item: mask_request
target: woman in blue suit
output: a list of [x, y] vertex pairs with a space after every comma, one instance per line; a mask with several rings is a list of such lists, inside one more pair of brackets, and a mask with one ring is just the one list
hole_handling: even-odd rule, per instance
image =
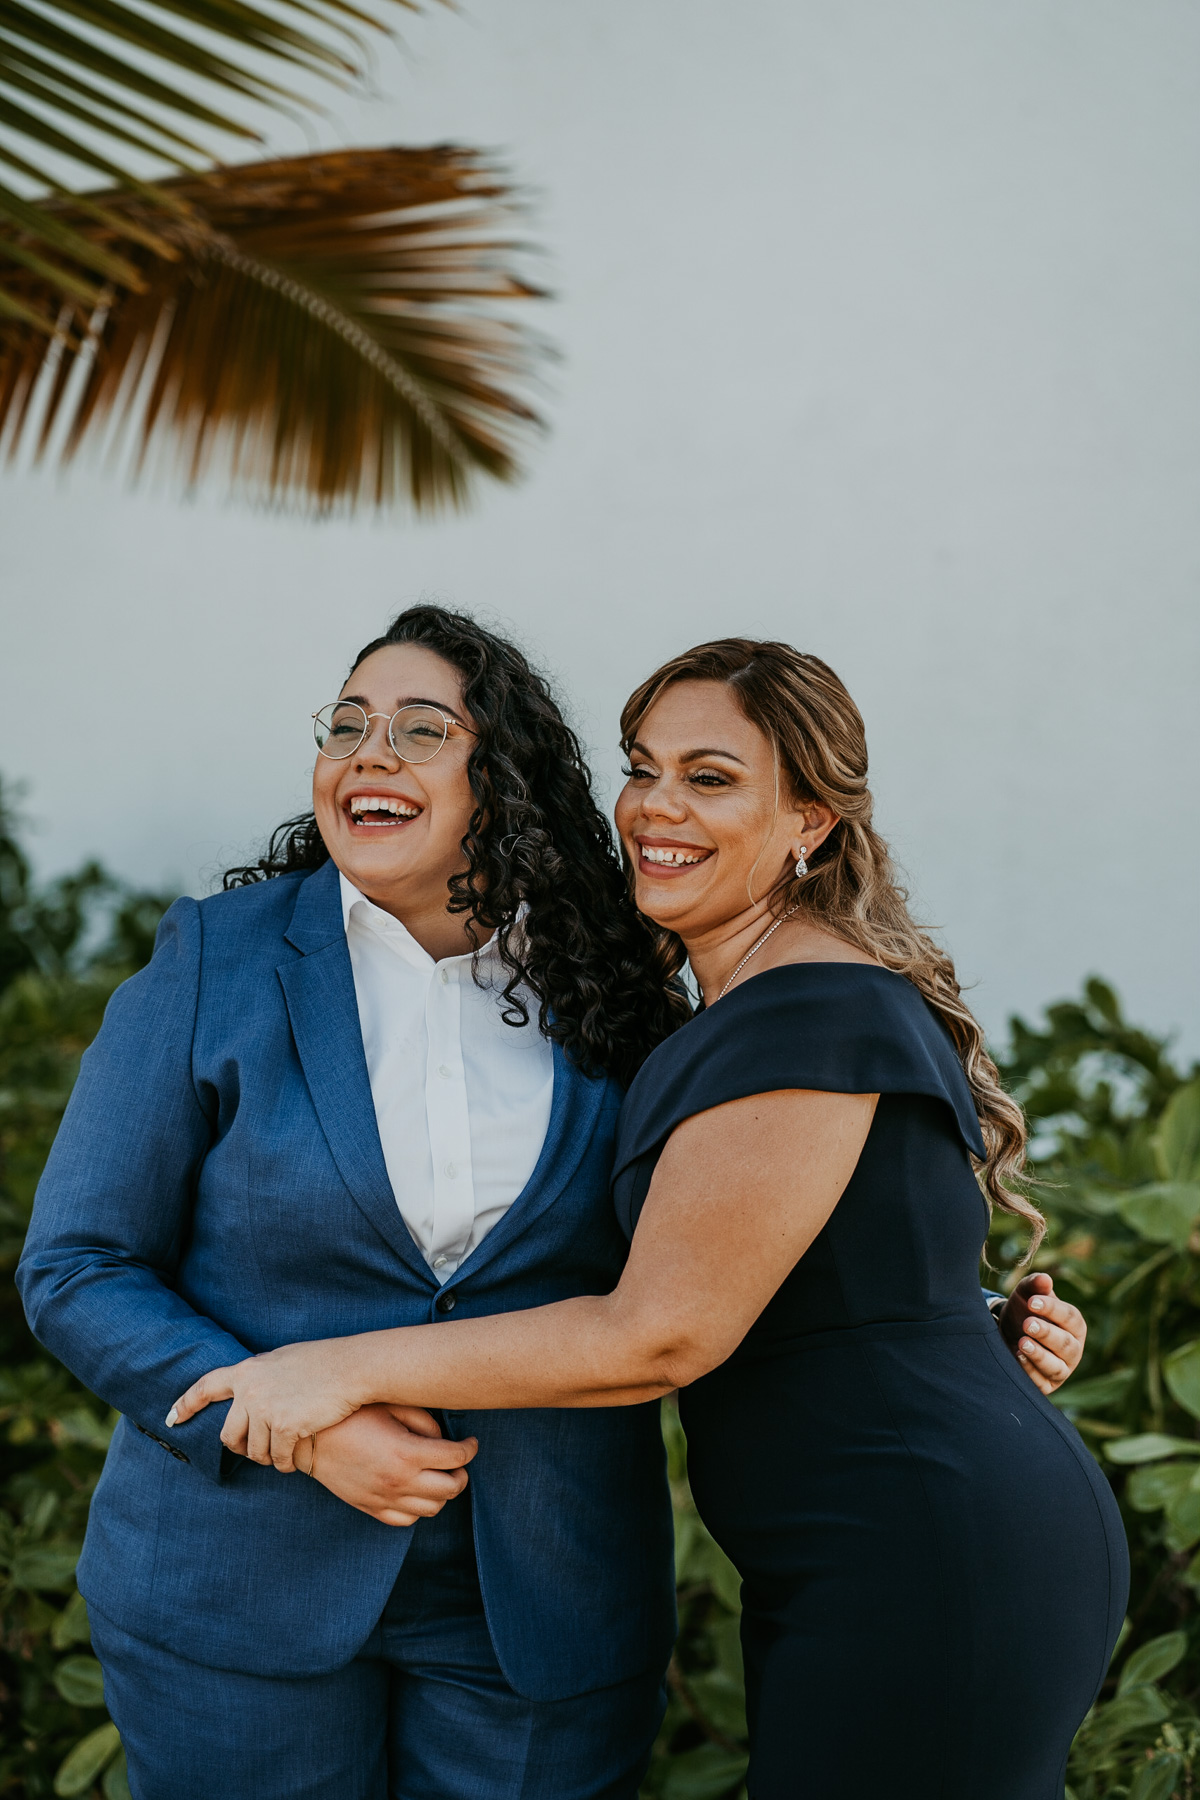
[[[171, 908], [151, 965], [118, 992], [85, 1065], [41, 1186], [19, 1280], [38, 1337], [123, 1415], [95, 1500], [79, 1576], [136, 1800], [207, 1800], [214, 1783], [243, 1800], [632, 1800], [656, 1729], [674, 1624], [670, 1517], [655, 1404], [505, 1412], [370, 1405], [320, 1435], [301, 1483], [223, 1447], [221, 1406], [167, 1430], [169, 1403], [204, 1371], [286, 1343], [507, 1313], [611, 1292], [628, 1251], [608, 1193], [619, 1099], [645, 1056], [687, 1018], [660, 937], [638, 919], [574, 739], [540, 679], [511, 645], [440, 608], [418, 607], [362, 652], [338, 700], [318, 713], [312, 814], [279, 832], [267, 857], [216, 897]], [[786, 1448], [779, 1424], [756, 1430], [751, 1452], [765, 1468]]]
[[209, 1800], [215, 1783], [237, 1800], [629, 1800], [649, 1755], [674, 1628], [671, 1525], [657, 1408], [474, 1415], [373, 1408], [323, 1439], [312, 1481], [296, 1483], [224, 1450], [215, 1412], [171, 1433], [162, 1426], [170, 1401], [205, 1369], [293, 1340], [507, 1310], [612, 1288], [627, 1252], [607, 1195], [619, 1098], [641, 1060], [687, 1013], [636, 914], [578, 747], [542, 680], [513, 646], [438, 607], [415, 607], [361, 653], [337, 703], [318, 714], [313, 814], [276, 833], [269, 856], [210, 900], [179, 900], [165, 917], [152, 963], [118, 991], [90, 1051], [42, 1181], [18, 1278], [33, 1331], [122, 1417], [95, 1497], [79, 1576], [136, 1800]]

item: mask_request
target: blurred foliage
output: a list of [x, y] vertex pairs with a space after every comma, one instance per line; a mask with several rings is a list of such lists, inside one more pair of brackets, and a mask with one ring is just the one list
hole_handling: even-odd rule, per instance
[[0, 1256], [7, 1279], [0, 1285], [0, 1795], [87, 1795], [126, 1800], [128, 1792], [117, 1733], [105, 1717], [100, 1667], [90, 1652], [86, 1609], [73, 1581], [90, 1499], [116, 1418], [38, 1347], [28, 1331], [12, 1281], [37, 1181], [77, 1073], [79, 1057], [99, 1026], [107, 999], [120, 980], [148, 960], [157, 923], [170, 897], [134, 892], [89, 862], [76, 873], [38, 887], [18, 842], [12, 805], [0, 788]]
[[[1090, 1327], [1080, 1372], [1055, 1396], [1113, 1482], [1125, 1519], [1134, 1570], [1129, 1616], [1100, 1699], [1081, 1729], [1071, 1758], [1069, 1800], [1200, 1800], [1200, 1126], [1200, 1069], [1180, 1071], [1163, 1041], [1126, 1023], [1112, 988], [1093, 977], [1079, 1000], [1048, 1007], [1040, 1030], [1014, 1018], [1003, 1075], [1029, 1115], [1040, 1203], [1050, 1226], [1034, 1266], [1052, 1273], [1057, 1291], [1080, 1306]], [[670, 1703], [642, 1794], [649, 1800], [744, 1800], [745, 1722], [737, 1639], [738, 1579], [697, 1517], [686, 1482], [686, 1450], [676, 1411], [667, 1404], [664, 1415], [675, 1503], [681, 1632], [670, 1674]], [[1002, 1215], [991, 1236], [989, 1285], [1012, 1285], [1025, 1246], [1014, 1219]], [[1053, 1656], [1053, 1619], [1043, 1653]]]
[[[1067, 1800], [1200, 1800], [1200, 1069], [1178, 1070], [1162, 1041], [1127, 1024], [1112, 989], [1093, 978], [1079, 1001], [1050, 1006], [1040, 1030], [1014, 1019], [1004, 1078], [1028, 1111], [1048, 1233], [1036, 1261], [1090, 1322], [1082, 1369], [1056, 1398], [1112, 1479], [1127, 1524], [1134, 1573], [1129, 1617], [1105, 1689], [1075, 1742]], [[0, 1794], [124, 1800], [128, 1793], [119, 1741], [103, 1710], [103, 1686], [73, 1574], [91, 1495], [116, 1418], [32, 1342], [10, 1281], [0, 1291]], [[147, 960], [167, 896], [129, 891], [93, 863], [47, 886], [35, 886], [0, 789], [0, 1254], [12, 1274], [39, 1175], [85, 1048], [117, 983]], [[669, 1705], [643, 1791], [647, 1800], [742, 1800], [747, 1757], [736, 1571], [700, 1522], [687, 1485], [685, 1440], [673, 1405], [663, 1412], [675, 1508], [680, 1634], [669, 1674]], [[992, 1281], [1013, 1281], [1024, 1244], [1008, 1216], [991, 1234]]]
[[[1055, 1397], [1111, 1478], [1124, 1515], [1132, 1559], [1132, 1592], [1126, 1628], [1100, 1701], [1079, 1733], [1069, 1769], [1069, 1800], [1188, 1800], [1200, 1787], [1200, 1255], [1200, 1065], [1184, 1073], [1171, 1062], [1165, 1043], [1127, 1024], [1112, 988], [1093, 977], [1079, 1001], [1050, 1007], [1040, 1032], [1014, 1020], [1006, 1080], [1029, 1114], [1049, 1231], [1036, 1261], [1089, 1319], [1088, 1345], [1079, 1373]], [[993, 1231], [992, 1259], [1011, 1268], [1021, 1252], [1010, 1221]]]

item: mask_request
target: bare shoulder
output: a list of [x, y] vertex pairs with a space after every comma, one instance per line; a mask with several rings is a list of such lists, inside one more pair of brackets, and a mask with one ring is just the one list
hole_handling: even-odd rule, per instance
[[781, 942], [770, 966], [779, 967], [798, 964], [819, 963], [857, 964], [875, 968], [886, 967], [878, 959], [834, 934], [819, 927], [798, 921], [790, 931], [780, 933]]

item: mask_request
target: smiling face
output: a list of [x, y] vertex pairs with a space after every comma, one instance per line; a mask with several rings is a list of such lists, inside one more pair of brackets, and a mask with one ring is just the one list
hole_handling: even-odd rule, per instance
[[[468, 867], [461, 845], [476, 805], [468, 777], [468, 762], [475, 740], [463, 701], [461, 676], [448, 661], [420, 645], [387, 645], [368, 656], [351, 674], [338, 698], [357, 703], [371, 718], [368, 736], [351, 757], [337, 760], [318, 754], [313, 774], [313, 808], [322, 837], [336, 866], [357, 889], [420, 934], [420, 921], [446, 919], [449, 879]], [[398, 709], [416, 704], [435, 707], [450, 720], [446, 741], [429, 761], [402, 762], [388, 738], [387, 721]], [[450, 923], [453, 937], [462, 936], [464, 921], [456, 914]]]
[[797, 806], [777, 765], [772, 743], [743, 713], [730, 686], [720, 681], [682, 680], [666, 688], [642, 718], [629, 757], [629, 775], [615, 810], [616, 823], [634, 869], [638, 910], [690, 942], [766, 915], [763, 903], [794, 862], [801, 844], [811, 849], [826, 836], [832, 822], [814, 830], [811, 809]]

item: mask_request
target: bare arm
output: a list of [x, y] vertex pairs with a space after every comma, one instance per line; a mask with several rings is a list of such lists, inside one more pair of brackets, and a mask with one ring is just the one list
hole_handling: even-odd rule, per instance
[[533, 1310], [286, 1347], [206, 1376], [185, 1394], [172, 1413], [180, 1423], [217, 1398], [233, 1398], [222, 1437], [229, 1447], [289, 1471], [296, 1443], [371, 1403], [409, 1403], [460, 1410], [621, 1405], [653, 1399], [706, 1373], [728, 1357], [829, 1218], [855, 1168], [872, 1121], [877, 1096], [788, 1090], [736, 1100], [689, 1119], [674, 1132], [659, 1160], [622, 1279], [611, 1295], [573, 1299]]

